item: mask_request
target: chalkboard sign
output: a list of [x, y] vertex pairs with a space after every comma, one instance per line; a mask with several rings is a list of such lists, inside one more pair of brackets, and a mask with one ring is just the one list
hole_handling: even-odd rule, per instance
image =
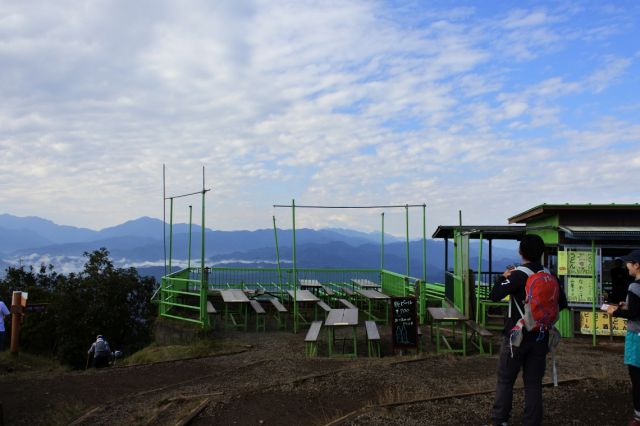
[[416, 306], [417, 308], [416, 298], [412, 297], [399, 297], [391, 299], [391, 303], [392, 319], [391, 323], [392, 327], [392, 342], [394, 348], [417, 348], [418, 344]]

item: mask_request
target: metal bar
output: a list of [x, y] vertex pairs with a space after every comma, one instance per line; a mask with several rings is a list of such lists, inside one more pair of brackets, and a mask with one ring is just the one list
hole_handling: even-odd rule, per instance
[[382, 212], [381, 215], [381, 223], [382, 221], [381, 228], [381, 270], [385, 269], [384, 268], [384, 228], [385, 230], [384, 224], [385, 226], [384, 219], [384, 212]]
[[169, 261], [168, 266], [169, 264], [169, 273], [173, 272], [172, 269], [172, 236], [173, 216], [173, 199], [171, 199], [170, 202], [170, 228], [169, 249]]
[[483, 234], [484, 233], [480, 232], [479, 239], [479, 256], [478, 260], [477, 281], [477, 286], [475, 292], [476, 299], [476, 303], [475, 308], [476, 306], [475, 319], [476, 323], [478, 323], [479, 319], [480, 295], [480, 284], [482, 263], [482, 252]]
[[205, 168], [203, 167], [202, 207], [201, 232], [201, 274], [200, 303], [200, 318], [206, 329], [209, 327], [209, 318], [207, 314], [206, 307], [208, 284], [207, 279], [208, 277], [205, 271], [205, 201], [206, 192], [205, 187]]
[[166, 314], [161, 314], [162, 316], [175, 319], [184, 321], [191, 322], [202, 325], [202, 322], [198, 320], [188, 318], [174, 315], [168, 314], [164, 313]]
[[278, 277], [279, 281], [278, 282], [278, 287], [281, 294], [282, 292], [282, 275], [280, 262], [279, 251], [278, 238], [277, 234], [276, 219], [274, 215], [273, 218], [274, 234], [276, 251], [277, 265]]
[[211, 188], [207, 189], [204, 189], [204, 187], [201, 191], [185, 194], [172, 196], [168, 197], [165, 197], [165, 200], [168, 199], [180, 198], [189, 196], [194, 195], [200, 194], [206, 192], [211, 191]]
[[593, 284], [592, 286], [593, 292], [592, 305], [593, 341], [593, 346], [596, 346], [597, 342], [596, 341], [596, 257], [595, 240], [592, 240], [592, 245], [591, 249], [592, 253], [592, 280]]
[[405, 205], [405, 213], [406, 235], [406, 275], [410, 277], [410, 260], [409, 255], [410, 257], [409, 248], [409, 224], [408, 205]]
[[[311, 208], [334, 209], [363, 209], [386, 208], [397, 208], [416, 207], [420, 207], [424, 204], [406, 204], [404, 205], [385, 205], [363, 206], [325, 206], [319, 205], [315, 206], [311, 205], [295, 205], [296, 208]], [[273, 205], [274, 208], [289, 208], [293, 207], [293, 205]]]
[[166, 183], [165, 172], [165, 164], [163, 164], [163, 242], [164, 264], [164, 275], [167, 276], [167, 263], [166, 242], [166, 186], [165, 181]]
[[188, 269], [190, 270], [191, 255], [192, 239], [192, 205], [189, 205], [189, 237], [188, 242], [189, 240], [188, 247]]
[[426, 281], [426, 261], [427, 257], [426, 232], [426, 204], [423, 204], [423, 279], [425, 283]]
[[297, 288], [296, 255], [296, 243], [295, 210], [295, 200], [293, 198], [291, 207], [292, 209], [292, 229], [293, 243], [292, 250], [293, 272], [293, 282], [292, 282], [294, 294], [294, 333], [297, 333], [298, 317], [297, 294]]

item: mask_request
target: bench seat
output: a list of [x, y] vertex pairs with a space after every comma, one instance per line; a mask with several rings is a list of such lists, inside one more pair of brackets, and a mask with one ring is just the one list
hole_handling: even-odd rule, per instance
[[286, 328], [287, 324], [287, 317], [288, 311], [286, 307], [275, 297], [269, 298], [269, 302], [272, 304], [276, 311], [274, 317], [278, 324], [279, 328]]
[[481, 325], [472, 320], [467, 320], [466, 325], [471, 331], [471, 343], [479, 350], [481, 354], [486, 354], [483, 343], [483, 339], [486, 338], [489, 344], [488, 350], [488, 354], [491, 355], [492, 353], [492, 339], [493, 333], [485, 328]]
[[368, 353], [369, 357], [375, 356], [380, 357], [381, 356], [380, 337], [379, 331], [375, 322], [376, 321], [366, 320], [365, 325], [367, 335], [368, 347]]
[[329, 305], [322, 301], [320, 301], [316, 304], [326, 312], [328, 313], [331, 309], [331, 307]]
[[249, 303], [253, 309], [256, 315], [256, 331], [262, 329], [264, 332], [266, 329], [266, 324], [265, 317], [266, 311], [262, 306], [259, 301], [251, 299]]
[[322, 325], [323, 321], [313, 321], [311, 324], [304, 341], [305, 343], [305, 352], [308, 357], [315, 357], [317, 354], [317, 343], [319, 339], [320, 332]]
[[347, 308], [350, 309], [357, 309], [357, 307], [347, 300], [342, 298], [337, 300]]

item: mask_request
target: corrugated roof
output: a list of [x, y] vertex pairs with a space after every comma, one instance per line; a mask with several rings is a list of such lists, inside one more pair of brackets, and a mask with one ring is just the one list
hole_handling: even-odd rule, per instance
[[521, 225], [498, 225], [490, 226], [484, 225], [480, 226], [444, 226], [440, 225], [433, 234], [431, 238], [453, 238], [453, 234], [455, 230], [462, 230], [462, 232], [469, 234], [471, 238], [478, 238], [481, 231], [484, 239], [494, 239], [515, 240], [520, 238], [525, 232], [527, 226]]
[[621, 226], [617, 227], [613, 226], [561, 226], [559, 229], [564, 232], [566, 238], [571, 239], [612, 239], [610, 240], [620, 239], [624, 240], [629, 239], [635, 239], [640, 240], [640, 226]]
[[635, 212], [640, 211], [640, 204], [618, 204], [613, 203], [609, 204], [542, 204], [531, 208], [521, 213], [514, 215], [508, 219], [508, 223], [523, 223], [533, 218], [544, 215], [556, 213], [559, 211], [579, 211], [588, 210], [597, 211], [626, 210]]

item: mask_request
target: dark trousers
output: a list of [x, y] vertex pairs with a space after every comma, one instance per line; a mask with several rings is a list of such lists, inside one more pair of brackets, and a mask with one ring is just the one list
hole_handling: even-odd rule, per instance
[[523, 373], [525, 405], [522, 425], [540, 425], [542, 421], [543, 408], [542, 401], [542, 380], [546, 366], [546, 355], [548, 351], [548, 336], [540, 341], [536, 341], [536, 335], [525, 335], [520, 347], [513, 347], [513, 358], [508, 337], [504, 338], [501, 349], [497, 374], [497, 382], [495, 400], [492, 410], [492, 424], [499, 424], [508, 422], [511, 414], [513, 395], [513, 386], [521, 368]]
[[631, 379], [632, 387], [632, 392], [633, 402], [634, 408], [636, 412], [640, 412], [640, 368], [630, 365], [628, 365], [629, 374]]
[[95, 368], [99, 368], [108, 367], [109, 360], [109, 356], [105, 354], [99, 354], [95, 356], [94, 355], [93, 363], [93, 367]]

